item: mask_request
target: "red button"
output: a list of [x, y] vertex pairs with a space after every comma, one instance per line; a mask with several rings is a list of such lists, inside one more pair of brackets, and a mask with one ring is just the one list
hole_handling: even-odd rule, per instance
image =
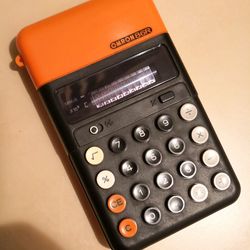
[[111, 196], [108, 200], [108, 207], [111, 212], [118, 214], [118, 213], [122, 213], [126, 208], [126, 200], [123, 196], [118, 194], [115, 194]]
[[131, 238], [135, 236], [138, 230], [137, 223], [132, 219], [127, 218], [127, 219], [122, 220], [119, 225], [119, 231], [122, 236], [126, 238]]

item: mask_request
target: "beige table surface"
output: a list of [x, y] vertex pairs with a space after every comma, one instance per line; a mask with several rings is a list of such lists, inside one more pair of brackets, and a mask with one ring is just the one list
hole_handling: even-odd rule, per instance
[[[14, 70], [11, 62], [15, 52], [12, 40], [23, 26], [83, 2], [79, 0], [0, 0], [0, 250], [80, 250], [91, 249], [100, 250], [108, 248], [94, 216], [85, 198], [82, 194], [76, 178], [70, 169], [70, 165], [40, 103], [30, 81], [25, 73], [20, 74]], [[235, 204], [185, 229], [149, 248], [151, 250], [167, 249], [172, 250], [221, 250], [250, 249], [250, 92], [250, 0], [245, 0], [154, 0], [182, 58], [196, 86], [205, 107], [239, 178], [242, 186], [242, 193], [240, 198]]]

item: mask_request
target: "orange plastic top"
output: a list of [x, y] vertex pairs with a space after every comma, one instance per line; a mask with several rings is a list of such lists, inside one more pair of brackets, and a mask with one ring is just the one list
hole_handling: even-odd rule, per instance
[[152, 0], [127, 0], [123, 1], [117, 0], [92, 0], [56, 15], [24, 28], [17, 36], [17, 47], [20, 54], [18, 58], [19, 66], [25, 65], [37, 89], [52, 81], [97, 62], [156, 36], [167, 32], [163, 23]]

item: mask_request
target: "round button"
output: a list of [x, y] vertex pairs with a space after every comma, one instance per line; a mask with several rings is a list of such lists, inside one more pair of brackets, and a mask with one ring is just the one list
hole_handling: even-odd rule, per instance
[[194, 185], [193, 185], [190, 191], [190, 195], [193, 200], [198, 203], [203, 202], [208, 198], [208, 190], [206, 186], [202, 184], [196, 184]]
[[150, 190], [148, 186], [149, 185], [143, 184], [138, 184], [133, 187], [132, 194], [135, 199], [139, 201], [144, 201], [148, 199], [150, 195]]
[[180, 114], [183, 120], [184, 119], [186, 121], [191, 121], [195, 120], [198, 114], [198, 110], [197, 110], [196, 106], [190, 103], [187, 103], [183, 105], [180, 110]]
[[172, 130], [173, 126], [173, 122], [171, 118], [169, 117], [171, 116], [165, 115], [161, 115], [157, 120], [157, 126], [161, 131], [168, 132]]
[[184, 178], [189, 179], [193, 178], [195, 175], [197, 171], [197, 168], [195, 164], [191, 161], [187, 161], [183, 162], [180, 166], [179, 171], [180, 169], [180, 173]]
[[90, 133], [94, 135], [98, 134], [99, 130], [97, 126], [91, 126], [90, 129]]
[[134, 175], [138, 172], [138, 167], [135, 162], [129, 160], [125, 160], [127, 161], [122, 162], [121, 166], [120, 170], [121, 168], [121, 172], [124, 176], [128, 177]]
[[150, 225], [154, 225], [158, 224], [161, 220], [161, 211], [156, 207], [151, 207], [147, 209], [145, 210], [147, 211], [145, 211], [143, 216], [146, 223]]
[[170, 140], [168, 144], [168, 148], [171, 153], [177, 155], [181, 155], [185, 150], [185, 142], [180, 138], [174, 138]]
[[104, 159], [104, 154], [101, 148], [97, 147], [92, 147], [88, 149], [85, 154], [85, 157], [88, 163], [92, 165], [98, 165], [102, 163]]
[[210, 168], [216, 167], [219, 163], [220, 159], [219, 155], [215, 150], [211, 149], [210, 149], [206, 151], [205, 151], [202, 156], [202, 160], [205, 165]]
[[202, 144], [206, 143], [209, 137], [209, 133], [208, 133], [207, 129], [201, 126], [198, 126], [196, 127], [192, 130], [191, 135], [193, 141], [198, 144]]
[[123, 196], [118, 194], [115, 194], [113, 195], [109, 198], [107, 203], [108, 205], [109, 210], [114, 213], [117, 214], [122, 213], [126, 208], [126, 200]]
[[167, 206], [170, 211], [175, 214], [181, 213], [184, 209], [185, 207], [185, 203], [184, 199], [180, 196], [173, 196], [170, 198], [169, 199], [167, 203]]
[[96, 178], [97, 183], [100, 188], [105, 189], [110, 189], [115, 183], [115, 178], [114, 174], [110, 171], [106, 170], [104, 170], [99, 173], [98, 174]]
[[150, 149], [146, 151], [145, 156], [145, 160], [148, 165], [153, 166], [157, 166], [161, 163], [162, 159], [162, 155], [160, 151], [156, 149]]
[[231, 183], [231, 180], [228, 174], [224, 173], [221, 172], [221, 173], [216, 174], [214, 178], [213, 179], [213, 183], [216, 188], [221, 191], [225, 191], [226, 190], [230, 187]]
[[101, 124], [97, 124], [99, 125], [94, 125], [89, 128], [89, 132], [93, 135], [97, 135], [99, 133], [103, 130], [103, 128]]
[[173, 176], [169, 173], [168, 172], [164, 172], [159, 174], [158, 174], [156, 178], [156, 183], [159, 188], [162, 189], [166, 190], [171, 188], [173, 186], [174, 182]]
[[134, 134], [134, 138], [139, 142], [147, 142], [150, 138], [150, 132], [148, 128], [144, 126], [139, 126], [137, 127], [136, 127], [133, 134]]
[[126, 148], [126, 144], [125, 140], [120, 137], [113, 137], [110, 141], [110, 150], [114, 153], [119, 153], [123, 152]]
[[135, 220], [127, 218], [128, 219], [124, 219], [120, 222], [119, 227], [119, 231], [122, 236], [126, 238], [131, 238], [135, 236], [138, 230], [137, 224]]

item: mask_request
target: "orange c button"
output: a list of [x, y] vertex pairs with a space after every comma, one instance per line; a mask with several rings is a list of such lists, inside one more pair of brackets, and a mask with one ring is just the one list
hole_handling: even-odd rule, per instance
[[108, 207], [111, 212], [118, 214], [118, 213], [122, 213], [126, 208], [126, 200], [123, 196], [118, 194], [115, 194], [111, 196], [108, 200]]
[[138, 228], [137, 229], [137, 224], [134, 220], [130, 219], [125, 219], [121, 221], [119, 225], [119, 231], [122, 236], [126, 238], [131, 238], [135, 236], [137, 232]]

